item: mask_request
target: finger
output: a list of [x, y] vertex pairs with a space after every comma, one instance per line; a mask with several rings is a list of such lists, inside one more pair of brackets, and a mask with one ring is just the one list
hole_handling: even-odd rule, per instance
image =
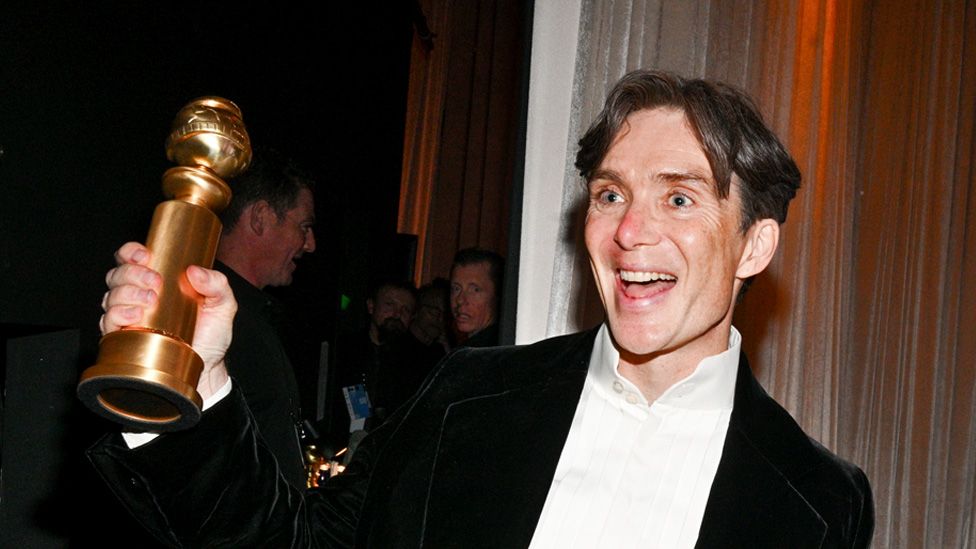
[[103, 335], [116, 330], [136, 324], [142, 319], [143, 313], [143, 308], [136, 306], [125, 306], [120, 305], [109, 307], [102, 316], [99, 323], [100, 328]]
[[158, 300], [158, 294], [153, 290], [131, 285], [117, 286], [104, 294], [101, 308], [105, 311], [114, 306], [136, 306], [146, 308], [153, 306]]
[[130, 263], [132, 264], [147, 265], [149, 261], [150, 253], [148, 249], [142, 244], [135, 242], [128, 242], [123, 245], [115, 252], [114, 256], [117, 264], [120, 265]]
[[162, 278], [157, 272], [147, 267], [135, 264], [123, 264], [110, 270], [106, 276], [106, 285], [110, 290], [117, 287], [129, 285], [149, 289], [158, 289], [162, 283]]

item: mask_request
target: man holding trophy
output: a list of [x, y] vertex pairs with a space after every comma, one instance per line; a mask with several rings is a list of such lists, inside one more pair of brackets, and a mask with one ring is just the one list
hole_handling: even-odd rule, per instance
[[[584, 239], [607, 316], [604, 325], [527, 346], [460, 350], [444, 360], [413, 399], [361, 444], [347, 470], [311, 492], [292, 489], [282, 478], [224, 364], [236, 304], [222, 274], [191, 265], [186, 271], [187, 280], [202, 297], [192, 343], [204, 366], [196, 388], [205, 403], [198, 425], [143, 442], [108, 436], [88, 453], [118, 496], [157, 538], [177, 546], [541, 547], [868, 547], [873, 529], [873, 500], [865, 474], [809, 438], [754, 380], [731, 318], [742, 289], [769, 264], [777, 248], [780, 226], [801, 179], [797, 167], [746, 95], [725, 85], [651, 70], [627, 74], [611, 91], [602, 112], [581, 141], [575, 163], [590, 192]], [[110, 271], [101, 328], [108, 334], [132, 326], [155, 311], [160, 280], [152, 268], [153, 253], [131, 242], [117, 252], [118, 267]]]

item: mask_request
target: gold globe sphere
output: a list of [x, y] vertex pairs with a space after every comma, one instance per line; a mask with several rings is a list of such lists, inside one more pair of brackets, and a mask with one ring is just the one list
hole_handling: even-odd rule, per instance
[[172, 129], [166, 141], [167, 158], [172, 162], [181, 166], [208, 168], [221, 178], [232, 178], [245, 170], [251, 161], [251, 150], [250, 141], [244, 125], [241, 111], [236, 104], [224, 98], [209, 96], [195, 99], [182, 108], [175, 117]]

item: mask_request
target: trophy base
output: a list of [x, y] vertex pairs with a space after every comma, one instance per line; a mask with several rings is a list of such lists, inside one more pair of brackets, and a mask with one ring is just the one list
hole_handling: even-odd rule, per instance
[[123, 330], [108, 334], [101, 340], [97, 364], [83, 371], [77, 390], [78, 396], [86, 406], [97, 414], [131, 429], [139, 431], [169, 432], [191, 427], [200, 420], [202, 400], [195, 388], [203, 367], [202, 361], [190, 346], [176, 339], [158, 333], [140, 330]]

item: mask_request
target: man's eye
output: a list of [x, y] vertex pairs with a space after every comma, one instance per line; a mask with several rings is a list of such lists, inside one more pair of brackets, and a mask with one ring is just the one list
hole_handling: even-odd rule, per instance
[[618, 192], [611, 190], [603, 190], [599, 195], [599, 201], [603, 203], [617, 203], [622, 202], [623, 198]]
[[689, 197], [683, 194], [677, 193], [669, 196], [668, 203], [672, 206], [678, 208], [684, 208], [690, 206], [694, 203]]

